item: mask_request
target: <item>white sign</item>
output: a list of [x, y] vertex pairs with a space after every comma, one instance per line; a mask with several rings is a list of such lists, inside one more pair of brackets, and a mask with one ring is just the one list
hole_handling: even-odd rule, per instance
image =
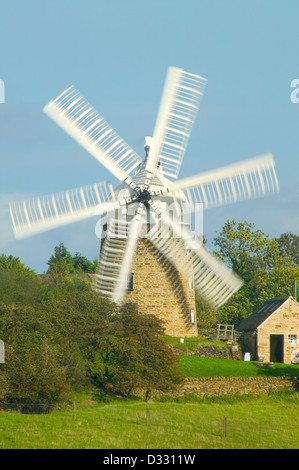
[[251, 360], [251, 356], [249, 352], [245, 352], [244, 357], [244, 361], [250, 361]]

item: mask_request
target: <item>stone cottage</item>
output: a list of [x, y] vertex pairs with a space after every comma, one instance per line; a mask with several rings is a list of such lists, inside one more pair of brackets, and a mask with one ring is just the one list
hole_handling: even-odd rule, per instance
[[294, 300], [290, 295], [285, 297], [278, 297], [267, 300], [263, 305], [258, 308], [235, 329], [240, 333], [246, 352], [250, 352], [251, 360], [262, 360], [266, 362], [295, 363], [299, 360], [299, 303]]

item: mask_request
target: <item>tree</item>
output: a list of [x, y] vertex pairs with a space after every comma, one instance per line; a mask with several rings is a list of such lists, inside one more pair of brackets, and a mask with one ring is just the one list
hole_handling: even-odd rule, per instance
[[19, 258], [13, 257], [12, 255], [8, 256], [2, 254], [0, 257], [0, 301], [9, 303], [13, 302], [25, 304], [26, 303], [33, 303], [39, 301], [41, 294], [41, 284], [39, 278], [35, 272], [21, 262]]
[[[55, 330], [41, 307], [37, 310], [36, 306], [26, 305], [2, 305], [0, 307], [0, 332], [6, 346], [6, 361], [3, 374], [5, 378], [6, 388], [5, 399], [9, 402], [15, 402], [20, 404], [37, 403], [54, 403], [61, 400], [71, 388], [64, 355], [58, 341], [59, 335], [55, 334]], [[64, 352], [69, 354], [67, 348]]]
[[60, 276], [66, 275], [74, 271], [73, 264], [73, 260], [71, 255], [62, 242], [59, 246], [55, 246], [54, 251], [54, 255], [51, 256], [47, 263], [49, 266], [48, 273], [53, 275]]
[[33, 404], [46, 403], [56, 403], [69, 396], [71, 389], [71, 383], [67, 379], [67, 372], [66, 368], [60, 359], [57, 345], [53, 344], [46, 338], [36, 338], [36, 334], [28, 332], [20, 341], [9, 342], [7, 347], [5, 375], [8, 385], [8, 389], [6, 393], [6, 400], [22, 404], [35, 403]]
[[228, 220], [223, 227], [218, 237], [214, 238], [214, 244], [219, 248], [214, 254], [227, 264], [233, 271], [241, 276], [245, 280], [250, 280], [254, 272], [258, 268], [267, 269], [268, 264], [271, 264], [272, 260], [271, 254], [274, 247], [274, 244], [264, 232], [260, 230], [254, 230], [254, 224], [246, 222], [240, 222], [238, 223], [234, 220], [230, 221]]
[[95, 272], [98, 264], [98, 260], [96, 259], [92, 262], [90, 261], [80, 253], [76, 252], [74, 256], [67, 250], [63, 243], [60, 243], [59, 246], [55, 246], [54, 251], [54, 255], [51, 256], [47, 263], [49, 267], [47, 272], [53, 276], [59, 277], [64, 276], [70, 274], [93, 273]]
[[[0, 304], [0, 337], [5, 342], [6, 350], [6, 363], [1, 375], [1, 383], [3, 387], [1, 395], [3, 401], [21, 403], [54, 403], [66, 398], [71, 391], [80, 387], [87, 381], [84, 371], [87, 361], [85, 356], [84, 339], [85, 329], [96, 322], [103, 325], [103, 318], [112, 304], [103, 300], [96, 292], [92, 291], [90, 282], [79, 278], [61, 278], [60, 280], [46, 277], [40, 285], [41, 294], [38, 300], [20, 298], [19, 303], [15, 302], [15, 294], [9, 285], [12, 278], [8, 277], [7, 286], [13, 295], [11, 299], [7, 296]], [[19, 286], [13, 283], [12, 287], [18, 291]]]
[[0, 271], [16, 271], [24, 273], [33, 273], [33, 272], [30, 268], [25, 266], [20, 260], [18, 257], [15, 257], [11, 255], [8, 256], [4, 254], [3, 253], [0, 257]]
[[136, 308], [131, 304], [127, 304], [119, 309], [107, 326], [104, 335], [97, 334], [97, 343], [93, 350], [94, 355], [90, 363], [89, 373], [97, 387], [107, 392], [127, 397], [131, 395], [136, 389], [144, 389], [146, 394], [146, 399], [150, 398], [152, 389], [167, 390], [173, 388], [181, 382], [182, 376], [178, 368], [175, 357], [169, 346], [159, 337], [163, 332], [160, 321], [156, 317], [137, 313]]
[[213, 242], [218, 248], [216, 255], [238, 274], [244, 281], [242, 288], [231, 297], [226, 304], [219, 308], [219, 318], [221, 322], [238, 324], [244, 318], [248, 316], [267, 299], [277, 296], [292, 295], [295, 278], [299, 280], [299, 268], [292, 262], [290, 254], [296, 244], [297, 238], [291, 234], [275, 239], [271, 239], [262, 230], [255, 230], [254, 224], [246, 222], [238, 223], [234, 220], [226, 222], [219, 235]]
[[[0, 304], [0, 336], [6, 344], [6, 363], [1, 379], [1, 400], [20, 403], [54, 403], [66, 398], [74, 390], [91, 383], [100, 390], [115, 395], [130, 396], [137, 387], [146, 390], [148, 398], [152, 389], [168, 389], [178, 384], [181, 378], [173, 351], [158, 337], [164, 332], [157, 318], [138, 314], [132, 305], [118, 307], [106, 297], [94, 291], [91, 282], [87, 279], [74, 276], [64, 276], [58, 277], [44, 276], [40, 285], [40, 295], [35, 299], [19, 297], [18, 304], [12, 286], [18, 291], [19, 287], [8, 277], [7, 289], [13, 297], [8, 296]], [[20, 275], [20, 286], [24, 283], [21, 276], [25, 277], [29, 274], [25, 272]]]
[[299, 236], [289, 232], [285, 233], [283, 233], [280, 237], [276, 239], [277, 241], [280, 252], [282, 255], [289, 256], [290, 260], [291, 263], [296, 266], [299, 266]]
[[85, 257], [81, 255], [81, 254], [77, 252], [75, 254], [73, 258], [73, 268], [75, 273], [94, 273], [95, 271], [95, 265]]
[[212, 330], [216, 326], [218, 318], [218, 313], [216, 309], [203, 297], [199, 291], [195, 291], [196, 310], [197, 314], [197, 327], [200, 332]]

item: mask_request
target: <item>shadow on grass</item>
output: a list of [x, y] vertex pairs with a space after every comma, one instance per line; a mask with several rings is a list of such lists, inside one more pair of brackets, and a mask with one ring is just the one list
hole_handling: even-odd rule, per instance
[[271, 368], [271, 366], [264, 365], [260, 365], [253, 363], [254, 366], [257, 367], [257, 376], [262, 376], [285, 377], [298, 378], [298, 382], [297, 387], [299, 387], [299, 366], [293, 366], [283, 365], [278, 363], [274, 363]]

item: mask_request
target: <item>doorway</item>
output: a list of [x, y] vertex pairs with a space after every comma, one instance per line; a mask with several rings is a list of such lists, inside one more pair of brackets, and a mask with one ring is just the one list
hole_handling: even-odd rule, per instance
[[270, 335], [270, 362], [274, 362], [283, 363], [284, 359], [284, 335], [272, 334], [274, 335]]

